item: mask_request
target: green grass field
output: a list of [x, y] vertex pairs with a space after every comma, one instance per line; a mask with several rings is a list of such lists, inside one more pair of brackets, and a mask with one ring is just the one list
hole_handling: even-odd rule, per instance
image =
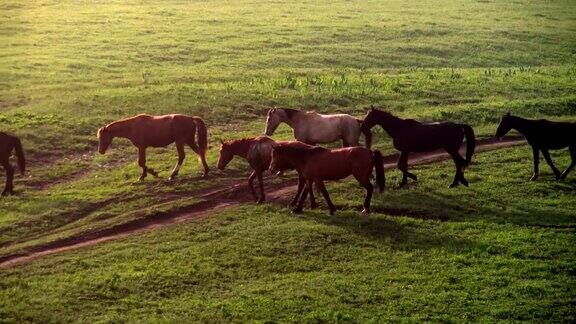
[[[327, 6], [314, 1], [108, 1], [5, 0], [0, 3], [0, 130], [20, 135], [27, 152], [29, 172], [15, 181], [17, 195], [0, 199], [0, 257], [41, 244], [129, 222], [150, 215], [176, 212], [196, 201], [195, 192], [242, 181], [248, 172], [244, 163], [235, 160], [226, 172], [215, 172], [209, 179], [200, 179], [197, 159], [190, 150], [178, 181], [170, 185], [165, 178], [176, 161], [175, 148], [150, 150], [148, 163], [164, 177], [138, 183], [135, 149], [124, 140], [116, 140], [106, 156], [96, 154], [96, 130], [109, 121], [144, 112], [152, 114], [181, 113], [202, 116], [210, 127], [210, 165], [216, 164], [218, 140], [262, 134], [266, 109], [274, 105], [363, 116], [372, 103], [402, 116], [426, 120], [452, 120], [471, 124], [479, 137], [492, 136], [501, 114], [507, 111], [526, 117], [576, 121], [576, 3], [572, 1], [336, 1]], [[480, 154], [467, 173], [472, 187], [447, 190], [453, 169], [450, 163], [417, 168], [421, 181], [405, 190], [397, 190], [398, 171], [388, 172], [389, 191], [375, 200], [376, 210], [368, 224], [359, 227], [357, 214], [363, 195], [352, 180], [328, 186], [341, 212], [331, 220], [322, 209], [297, 218], [278, 205], [247, 205], [209, 218], [34, 261], [27, 265], [0, 270], [0, 321], [117, 320], [202, 320], [359, 321], [410, 318], [416, 320], [497, 320], [501, 319], [573, 321], [576, 296], [574, 289], [576, 202], [574, 172], [564, 184], [555, 183], [543, 160], [541, 181], [530, 183], [531, 151], [527, 146]], [[375, 147], [392, 154], [389, 138], [377, 129]], [[562, 169], [570, 162], [565, 149], [552, 156]], [[291, 130], [282, 125], [274, 138], [291, 139]]]

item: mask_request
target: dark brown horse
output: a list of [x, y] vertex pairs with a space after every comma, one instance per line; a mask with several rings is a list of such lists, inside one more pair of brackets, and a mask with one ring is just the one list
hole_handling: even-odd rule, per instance
[[[456, 187], [460, 182], [468, 187], [468, 183], [464, 176], [463, 170], [470, 164], [475, 148], [475, 137], [473, 129], [469, 125], [450, 122], [430, 123], [421, 123], [412, 119], [401, 119], [387, 112], [376, 109], [373, 106], [363, 121], [361, 128], [364, 130], [370, 129], [376, 125], [380, 125], [393, 140], [394, 147], [401, 152], [398, 162], [398, 168], [403, 172], [403, 177], [400, 186], [404, 186], [407, 182], [408, 177], [414, 180], [418, 179], [415, 174], [408, 172], [408, 156], [410, 152], [428, 152], [440, 149], [443, 149], [450, 154], [456, 166], [456, 174], [449, 188]], [[466, 159], [462, 158], [459, 152], [460, 147], [463, 142], [464, 137], [466, 137], [467, 146]]]
[[[138, 163], [142, 170], [142, 174], [139, 180], [143, 180], [149, 173], [157, 177], [158, 173], [152, 169], [146, 166], [146, 148], [151, 147], [164, 147], [175, 142], [178, 154], [178, 161], [171, 174], [169, 179], [173, 180], [177, 175], [185, 157], [184, 145], [188, 145], [192, 150], [198, 154], [203, 165], [204, 171], [203, 175], [205, 176], [209, 173], [209, 169], [205, 159], [207, 148], [207, 130], [204, 122], [201, 118], [177, 114], [158, 116], [153, 116], [144, 114], [133, 117], [113, 122], [103, 127], [98, 130], [99, 148], [99, 153], [104, 154], [111, 143], [113, 138], [118, 137], [125, 138], [131, 141], [138, 149]], [[198, 137], [198, 145], [195, 139], [196, 134]]]
[[[231, 161], [234, 156], [238, 156], [247, 160], [254, 171], [249, 175], [248, 184], [250, 189], [255, 199], [259, 203], [265, 202], [265, 198], [262, 173], [268, 169], [270, 164], [272, 148], [278, 143], [268, 137], [264, 137], [248, 138], [226, 142], [221, 141], [220, 153], [217, 166], [219, 170], [224, 170], [227, 164]], [[299, 174], [298, 191], [296, 195], [290, 203], [291, 207], [295, 205], [300, 194], [303, 189], [305, 182], [301, 174]], [[254, 189], [253, 183], [256, 177], [259, 179], [259, 196]], [[313, 194], [310, 194], [310, 201], [312, 210], [317, 207]], [[279, 142], [289, 146], [299, 146], [301, 142]], [[294, 170], [294, 167], [289, 168]]]
[[300, 196], [297, 206], [293, 209], [293, 213], [301, 213], [304, 201], [308, 193], [312, 192], [312, 184], [316, 185], [317, 190], [321, 192], [325, 199], [331, 215], [335, 213], [336, 209], [331, 200], [325, 186], [324, 181], [329, 180], [339, 180], [353, 175], [356, 179], [366, 190], [366, 196], [364, 201], [362, 214], [370, 213], [370, 206], [373, 189], [370, 179], [374, 168], [376, 169], [376, 181], [380, 191], [384, 191], [385, 180], [382, 154], [378, 151], [372, 151], [363, 147], [352, 147], [337, 149], [328, 149], [320, 147], [307, 145], [299, 147], [278, 144], [273, 148], [270, 171], [275, 173], [294, 166], [306, 181], [306, 185]]
[[5, 188], [1, 195], [4, 196], [14, 194], [13, 187], [14, 168], [10, 165], [9, 159], [13, 151], [15, 151], [17, 157], [19, 170], [23, 175], [25, 171], [25, 159], [22, 147], [21, 142], [17, 137], [4, 133], [0, 132], [0, 163], [3, 167], [6, 173], [6, 181]]
[[[576, 165], [576, 123], [562, 122], [555, 122], [542, 119], [540, 120], [531, 120], [511, 115], [507, 112], [502, 118], [496, 133], [496, 138], [501, 138], [513, 128], [525, 136], [533, 151], [534, 173], [530, 180], [535, 181], [538, 176], [539, 152], [541, 151], [546, 161], [554, 172], [556, 179], [560, 181], [565, 179], [568, 174]], [[555, 166], [552, 161], [549, 154], [549, 150], [560, 149], [568, 147], [572, 159], [571, 163], [565, 171], [561, 173]]]

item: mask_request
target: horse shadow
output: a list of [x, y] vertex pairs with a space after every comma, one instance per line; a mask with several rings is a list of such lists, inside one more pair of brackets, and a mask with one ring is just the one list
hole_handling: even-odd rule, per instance
[[426, 230], [422, 230], [415, 224], [410, 224], [410, 222], [400, 222], [392, 218], [382, 215], [372, 214], [367, 216], [366, 220], [362, 221], [359, 212], [338, 208], [338, 212], [332, 216], [327, 215], [324, 210], [307, 211], [300, 217], [304, 217], [309, 220], [328, 226], [337, 226], [357, 235], [367, 239], [363, 244], [370, 245], [376, 243], [389, 246], [394, 250], [408, 251], [429, 250], [439, 249], [456, 252], [471, 249], [476, 247], [480, 244], [467, 238], [459, 237]]
[[[398, 214], [402, 216], [445, 221], [466, 222], [481, 220], [485, 222], [490, 222], [502, 225], [507, 224], [534, 227], [576, 228], [576, 218], [573, 212], [560, 210], [556, 208], [535, 203], [523, 205], [509, 202], [505, 199], [494, 200], [490, 207], [479, 202], [471, 201], [469, 195], [448, 195], [440, 192], [432, 191], [409, 191], [386, 196], [376, 199], [373, 210], [394, 216], [394, 210], [405, 211]], [[567, 186], [558, 184], [553, 186], [554, 192], [575, 192]]]

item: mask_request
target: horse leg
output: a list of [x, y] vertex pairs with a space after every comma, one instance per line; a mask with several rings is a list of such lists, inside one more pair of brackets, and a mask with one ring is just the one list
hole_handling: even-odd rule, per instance
[[259, 204], [265, 201], [265, 196], [264, 191], [263, 180], [262, 171], [258, 171], [260, 172], [257, 172], [257, 176], [259, 183], [260, 196], [257, 202]]
[[329, 211], [330, 215], [334, 215], [336, 211], [336, 209], [330, 198], [325, 186], [324, 182], [321, 180], [316, 180], [315, 182], [317, 190], [321, 192], [329, 208]]
[[6, 196], [10, 194], [13, 194], [13, 183], [14, 169], [9, 163], [8, 159], [4, 160], [6, 161], [2, 161], [2, 165], [5, 170], [6, 174], [6, 179], [5, 188], [2, 193], [1, 196]]
[[299, 200], [297, 205], [293, 210], [292, 208], [292, 212], [297, 214], [302, 213], [303, 205], [307, 195], [312, 189], [312, 182], [311, 180], [307, 180], [304, 188], [299, 198]]
[[297, 203], [305, 185], [305, 181], [306, 182], [303, 176], [299, 173], [298, 176], [298, 184], [297, 193], [289, 204], [289, 206], [294, 207], [295, 207]]
[[570, 165], [561, 175], [560, 180], [565, 180], [568, 174], [576, 165], [576, 145], [571, 145], [573, 146], [569, 146], [569, 150], [571, 158], [571, 160], [572, 160]]
[[256, 177], [256, 171], [253, 171], [250, 175], [248, 179], [248, 187], [249, 187], [252, 194], [256, 202], [258, 199], [258, 197], [255, 190], [254, 191], [253, 183]]
[[407, 151], [402, 151], [399, 158], [398, 162], [398, 166], [399, 170], [403, 173], [403, 177], [401, 183], [400, 182], [400, 187], [402, 187], [407, 184], [407, 178], [410, 178], [416, 181], [417, 179], [416, 175], [413, 174], [407, 171], [408, 167], [408, 156], [409, 152]]
[[180, 142], [176, 142], [176, 146], [178, 155], [178, 161], [171, 174], [169, 178], [170, 181], [174, 180], [175, 178], [178, 174], [184, 159], [185, 159], [185, 156], [184, 143]]
[[139, 179], [139, 181], [143, 181], [147, 176], [146, 157], [146, 148], [144, 147], [138, 147], [138, 164], [142, 169], [142, 173]]
[[549, 165], [554, 173], [556, 178], [556, 180], [560, 180], [561, 174], [561, 172], [556, 168], [551, 159], [548, 149], [543, 149], [545, 148], [541, 149], [543, 155], [546, 161]]
[[205, 153], [207, 152], [202, 152], [200, 148], [196, 145], [196, 144], [192, 139], [192, 141], [188, 143], [189, 147], [200, 157], [201, 162], [203, 166], [203, 177], [205, 177], [207, 176], [209, 172], [209, 168], [207, 163], [206, 160]]
[[367, 173], [362, 170], [357, 170], [352, 172], [355, 178], [362, 187], [366, 189], [366, 196], [363, 205], [363, 209], [361, 213], [361, 222], [365, 222], [364, 215], [371, 213], [371, 200], [374, 188], [370, 181], [370, 178], [372, 174], [371, 170]]
[[312, 210], [317, 208], [318, 206], [317, 202], [316, 202], [314, 194], [314, 191], [311, 187], [309, 191], [310, 201], [310, 207]]
[[447, 152], [452, 156], [450, 157], [452, 157], [456, 167], [456, 171], [455, 176], [453, 181], [450, 185], [449, 188], [453, 188], [457, 186], [458, 186], [459, 182], [466, 186], [468, 186], [468, 183], [463, 174], [463, 170], [465, 163], [465, 161], [459, 153], [458, 150], [456, 150]]
[[365, 215], [369, 214], [371, 211], [371, 200], [373, 192], [374, 186], [369, 182], [371, 181], [367, 181], [367, 182], [363, 184], [363, 186], [366, 190], [366, 195], [363, 206], [363, 209], [361, 213], [361, 222], [365, 222]]
[[533, 154], [534, 171], [533, 175], [530, 179], [530, 181], [534, 181], [538, 178], [539, 168], [538, 169], [539, 163], [539, 148], [534, 146], [532, 146]]

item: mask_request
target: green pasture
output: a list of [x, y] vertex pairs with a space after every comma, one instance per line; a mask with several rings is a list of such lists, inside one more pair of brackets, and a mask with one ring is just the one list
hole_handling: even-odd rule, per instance
[[[146, 217], [176, 212], [198, 201], [197, 192], [213, 187], [225, 187], [246, 179], [247, 165], [236, 159], [225, 172], [214, 171], [219, 141], [263, 134], [267, 107], [278, 106], [363, 116], [371, 104], [403, 116], [427, 121], [450, 120], [471, 124], [479, 138], [492, 136], [501, 115], [507, 111], [530, 118], [576, 121], [576, 1], [388, 1], [254, 1], [108, 0], [97, 1], [3, 0], [0, 4], [0, 130], [21, 136], [28, 161], [28, 174], [15, 180], [17, 195], [0, 199], [0, 257], [19, 252], [36, 245], [114, 226]], [[321, 209], [296, 218], [280, 205], [248, 205], [202, 220], [38, 260], [24, 266], [0, 271], [0, 321], [195, 320], [361, 321], [409, 318], [415, 320], [574, 320], [574, 241], [576, 172], [563, 183], [555, 183], [543, 160], [541, 180], [528, 183], [532, 167], [529, 147], [522, 147], [479, 154], [467, 173], [471, 188], [447, 189], [454, 172], [450, 162], [417, 168], [420, 182], [398, 191], [399, 171], [388, 172], [389, 191], [374, 200], [376, 214], [361, 228], [357, 218], [363, 194], [352, 180], [328, 186], [340, 211], [333, 219]], [[96, 153], [96, 130], [107, 122], [141, 113], [160, 114], [179, 113], [201, 116], [209, 126], [211, 177], [201, 180], [197, 159], [191, 149], [176, 183], [165, 180], [176, 161], [175, 147], [149, 150], [148, 164], [162, 173], [139, 184], [135, 150], [126, 140], [116, 140], [105, 156]], [[374, 147], [388, 154], [394, 152], [388, 137], [377, 128]], [[553, 153], [561, 169], [570, 163], [566, 150]], [[281, 125], [274, 139], [291, 139], [290, 128]]]
[[[208, 321], [327, 321], [442, 320], [456, 321], [533, 320], [574, 321], [575, 251], [574, 176], [565, 183], [556, 183], [550, 171], [545, 169], [539, 182], [528, 182], [530, 170], [526, 157], [529, 147], [522, 147], [481, 153], [467, 173], [472, 186], [455, 190], [447, 188], [454, 169], [450, 162], [415, 168], [420, 180], [418, 184], [398, 190], [399, 171], [388, 172], [388, 190], [373, 200], [374, 212], [364, 225], [358, 220], [363, 192], [354, 181], [329, 184], [328, 189], [340, 211], [334, 216], [329, 216], [323, 202], [321, 209], [294, 216], [284, 206], [247, 204], [199, 221], [174, 225], [112, 242], [39, 259], [29, 264], [1, 271], [0, 316], [9, 321]], [[554, 159], [562, 166], [568, 163], [568, 157], [555, 155]]]

